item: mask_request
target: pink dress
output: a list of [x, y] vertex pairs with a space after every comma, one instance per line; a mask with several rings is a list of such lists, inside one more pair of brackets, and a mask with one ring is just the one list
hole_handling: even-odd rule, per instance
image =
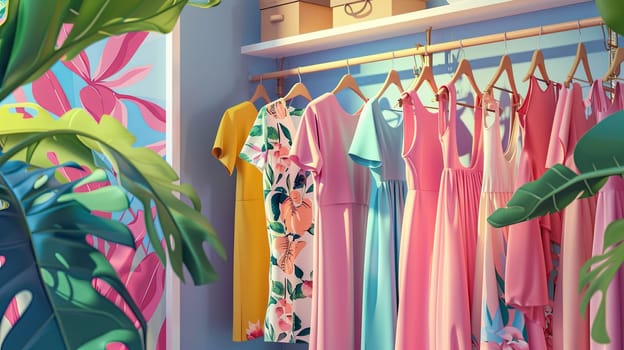
[[[519, 128], [518, 122], [514, 121], [507, 146], [503, 149], [500, 127], [501, 123], [498, 103], [490, 94], [484, 94], [483, 99], [484, 104], [483, 113], [484, 162], [483, 184], [479, 208], [479, 216], [474, 300], [472, 306], [473, 333], [479, 336], [479, 349], [484, 350], [513, 349], [527, 349], [528, 344], [524, 336], [526, 330], [523, 313], [505, 304], [504, 293], [505, 260], [509, 227], [495, 228], [487, 223], [487, 217], [497, 209], [506, 206], [514, 191], [517, 160], [519, 154], [517, 145]], [[511, 118], [515, 118], [516, 107], [511, 106]], [[513, 106], [519, 99], [515, 97], [512, 102]]]
[[429, 285], [437, 203], [442, 169], [442, 154], [438, 136], [438, 114], [429, 112], [423, 105], [415, 91], [403, 94], [404, 128], [403, 156], [405, 160], [408, 190], [404, 212], [411, 215], [404, 215], [399, 253], [399, 299], [395, 350], [429, 349], [428, 334]]
[[347, 350], [360, 349], [363, 263], [370, 182], [369, 170], [354, 163], [347, 155], [359, 118], [344, 111], [333, 94], [326, 93], [309, 103], [305, 111], [290, 152], [291, 159], [303, 169], [311, 171], [313, 175], [317, 208], [315, 216], [314, 260], [313, 264], [314, 276], [311, 322], [310, 349], [323, 350]]
[[[555, 295], [553, 311], [553, 349], [558, 350], [570, 349], [583, 350], [589, 350], [589, 319], [581, 317], [580, 307], [582, 296], [578, 290], [580, 269], [587, 259], [591, 258], [591, 252], [596, 204], [596, 197], [574, 200], [563, 212], [563, 218], [559, 276]], [[551, 137], [547, 161], [548, 166], [560, 163], [577, 172], [573, 157], [574, 149], [579, 139], [596, 123], [596, 112], [606, 109], [606, 99], [604, 93], [597, 85], [602, 85], [602, 81], [596, 81], [592, 86], [588, 100], [584, 101], [581, 86], [575, 82], [566, 92], [563, 113], [557, 113], [555, 123]], [[591, 106], [590, 114], [586, 115], [587, 106]]]
[[[445, 87], [448, 92], [448, 98], [440, 96], [439, 113], [439, 130], [442, 146], [444, 165], [437, 209], [431, 275], [429, 324], [431, 328], [429, 350], [472, 350], [474, 339], [471, 324], [471, 305], [473, 297], [474, 266], [476, 255], [476, 250], [479, 203], [483, 175], [481, 109], [477, 101], [475, 112], [474, 134], [469, 167], [460, 164], [457, 142], [457, 111], [455, 86], [450, 85]], [[447, 104], [451, 115], [446, 115]]]
[[[600, 191], [597, 200], [594, 235], [592, 255], [598, 255], [603, 253], [604, 232], [608, 224], [624, 217], [624, 179], [612, 175]], [[591, 350], [619, 350], [624, 348], [624, 312], [624, 269], [620, 268], [607, 290], [606, 299], [606, 328], [611, 341], [610, 344], [601, 344], [591, 341], [590, 346]], [[605, 111], [597, 115], [599, 121], [624, 108], [624, 102], [622, 92], [623, 86], [619, 82], [616, 88], [614, 101]], [[594, 320], [600, 301], [600, 295], [595, 295], [590, 302], [590, 322]]]
[[[506, 303], [522, 311], [525, 316], [529, 349], [534, 350], [547, 349], [547, 340], [552, 334], [546, 313], [551, 314], [551, 301], [554, 296], [553, 264], [551, 250], [551, 233], [558, 230], [558, 215], [550, 215], [512, 225], [509, 229], [504, 281], [505, 285], [505, 299]], [[519, 120], [523, 130], [522, 139], [522, 151], [520, 157], [518, 174], [516, 180], [516, 188], [539, 177], [545, 172], [546, 156], [557, 100], [557, 85], [551, 84], [543, 91], [536, 78], [532, 77], [529, 83], [529, 88], [523, 104], [518, 111]]]

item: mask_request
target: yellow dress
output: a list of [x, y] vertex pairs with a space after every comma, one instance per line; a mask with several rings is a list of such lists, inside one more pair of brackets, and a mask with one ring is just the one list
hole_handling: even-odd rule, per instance
[[234, 235], [233, 282], [233, 341], [243, 341], [263, 337], [263, 325], [268, 297], [269, 250], [264, 210], [262, 175], [254, 166], [240, 159], [239, 154], [257, 116], [257, 110], [251, 102], [245, 101], [226, 110], [221, 120], [211, 154], [223, 164], [230, 175], [236, 167], [237, 172]]

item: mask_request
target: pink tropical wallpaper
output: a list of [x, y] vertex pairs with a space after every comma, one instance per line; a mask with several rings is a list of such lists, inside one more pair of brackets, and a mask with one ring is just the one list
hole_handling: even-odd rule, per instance
[[[33, 83], [18, 89], [5, 102], [35, 102], [58, 117], [74, 107], [83, 107], [98, 121], [103, 114], [113, 115], [137, 137], [137, 146], [149, 147], [163, 156], [165, 151], [166, 52], [164, 35], [152, 33], [138, 32], [110, 38], [93, 45], [69, 62], [60, 62]], [[137, 250], [92, 238], [90, 242], [102, 252], [114, 266], [148, 323], [147, 349], [165, 350], [165, 304], [164, 289], [165, 271], [146, 236], [143, 207], [131, 198], [131, 207], [122, 213], [99, 213], [126, 223], [133, 232]], [[96, 288], [120, 306], [133, 319], [132, 313], [111, 288], [102, 281], [95, 281]], [[14, 324], [20, 316], [23, 302], [17, 297], [0, 322]], [[68, 178], [81, 177], [85, 174], [69, 168], [64, 174]], [[106, 350], [118, 350], [126, 348], [120, 344], [110, 344]], [[64, 40], [70, 28], [65, 28], [58, 41]], [[48, 158], [56, 164], [56, 155], [50, 151]]]

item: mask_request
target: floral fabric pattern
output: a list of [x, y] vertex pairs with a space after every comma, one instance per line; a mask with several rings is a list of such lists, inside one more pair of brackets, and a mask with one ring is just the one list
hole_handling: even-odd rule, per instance
[[270, 250], [269, 296], [264, 328], [264, 341], [291, 343], [308, 343], [310, 331], [313, 275], [312, 269], [314, 224], [313, 219], [313, 182], [310, 172], [302, 170], [287, 158], [292, 144], [292, 137], [295, 133], [302, 111], [288, 108], [282, 98], [262, 108], [259, 113], [240, 154], [240, 158], [254, 165], [263, 172], [263, 182], [268, 235]]

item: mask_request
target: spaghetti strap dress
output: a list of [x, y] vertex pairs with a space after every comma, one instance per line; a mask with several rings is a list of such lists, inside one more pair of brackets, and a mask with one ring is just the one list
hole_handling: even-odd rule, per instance
[[404, 131], [402, 153], [406, 166], [407, 193], [406, 197], [399, 254], [399, 270], [398, 285], [399, 297], [395, 350], [429, 349], [429, 294], [432, 252], [436, 219], [436, 211], [442, 170], [443, 166], [442, 153], [438, 135], [438, 114], [426, 109], [415, 91], [410, 91], [403, 94], [402, 99]]
[[505, 260], [509, 227], [495, 228], [487, 223], [487, 217], [497, 209], [506, 206], [514, 191], [519, 151], [517, 142], [519, 127], [516, 117], [516, 106], [520, 98], [516, 95], [512, 97], [510, 111], [511, 130], [507, 146], [503, 149], [501, 133], [500, 104], [489, 94], [483, 94], [483, 119], [484, 159], [483, 184], [479, 207], [479, 215], [476, 265], [475, 270], [475, 291], [473, 304], [473, 332], [480, 336], [478, 348], [482, 350], [509, 349], [528, 349], [524, 317], [521, 312], [505, 304], [504, 293]]
[[[605, 296], [594, 295], [590, 301], [589, 321], [594, 320], [602, 297], [606, 298], [606, 328], [611, 341], [609, 344], [601, 344], [591, 340], [590, 346], [591, 350], [618, 350], [624, 348], [624, 313], [624, 270], [621, 266], [608, 288]], [[604, 232], [609, 223], [624, 217], [624, 179], [616, 176], [611, 176], [598, 194], [592, 252], [593, 256], [603, 254]], [[614, 99], [608, 109], [596, 115], [599, 122], [624, 108], [623, 84], [618, 82], [615, 89]], [[602, 84], [598, 87], [602, 89]]]
[[342, 108], [334, 94], [326, 93], [310, 102], [305, 110], [290, 151], [290, 159], [303, 169], [312, 172], [315, 190], [314, 195], [316, 206], [313, 268], [314, 272], [311, 331], [309, 349], [324, 350], [360, 349], [363, 264], [370, 181], [369, 170], [353, 162], [347, 153], [358, 123], [358, 115], [351, 115]]
[[[589, 318], [582, 316], [580, 311], [582, 294], [578, 292], [580, 267], [591, 257], [597, 197], [593, 196], [588, 198], [576, 199], [563, 211], [562, 237], [561, 244], [559, 278], [556, 290], [553, 311], [553, 350], [569, 349], [588, 350], [590, 346], [589, 325]], [[547, 160], [549, 166], [560, 163], [577, 172], [574, 160], [574, 149], [578, 141], [589, 129], [595, 125], [598, 112], [608, 109], [607, 98], [601, 86], [603, 82], [597, 80], [592, 85], [587, 99], [583, 99], [583, 92], [581, 87], [577, 82], [567, 89], [564, 112], [556, 115], [560, 119], [557, 129], [553, 129]]]
[[360, 115], [358, 124], [349, 151], [350, 157], [357, 163], [370, 169], [371, 177], [371, 185], [366, 236], [364, 263], [361, 345], [361, 350], [393, 349], [395, 340], [397, 309], [397, 282], [399, 247], [405, 202], [406, 187], [404, 162], [401, 156], [401, 150], [403, 134], [403, 114], [390, 109], [382, 109], [378, 99], [370, 99], [365, 105]]
[[[429, 315], [430, 331], [430, 350], [469, 350], [473, 348], [474, 339], [471, 324], [471, 303], [473, 298], [474, 264], [475, 265], [480, 191], [482, 187], [483, 164], [482, 149], [482, 127], [481, 108], [478, 102], [475, 106], [474, 115], [474, 134], [469, 166], [465, 166], [460, 162], [457, 141], [458, 118], [455, 86], [450, 85], [443, 87], [449, 93], [440, 96], [439, 109], [439, 130], [442, 147], [444, 166], [441, 178], [441, 184], [437, 209], [432, 264], [430, 299], [431, 310]], [[446, 115], [447, 103], [450, 116]]]
[[[554, 295], [555, 276], [552, 249], [556, 254], [558, 247], [557, 238], [552, 238], [553, 232], [560, 232], [559, 215], [548, 215], [512, 225], [509, 229], [504, 281], [505, 285], [505, 299], [506, 303], [522, 311], [525, 317], [529, 347], [532, 350], [548, 349], [548, 343], [552, 344], [552, 329], [550, 322], [552, 315], [552, 302]], [[555, 83], [549, 83], [545, 89], [541, 88], [536, 78], [531, 76], [528, 90], [523, 103], [518, 112], [519, 119], [522, 130], [522, 151], [520, 155], [518, 174], [515, 189], [526, 183], [535, 180], [546, 171], [546, 156], [556, 108], [558, 87]]]

